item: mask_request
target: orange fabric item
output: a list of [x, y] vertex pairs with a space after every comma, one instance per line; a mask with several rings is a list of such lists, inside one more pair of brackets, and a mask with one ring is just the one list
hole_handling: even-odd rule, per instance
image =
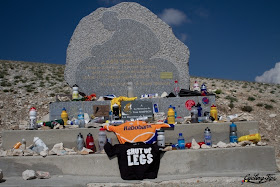
[[147, 124], [146, 122], [142, 121], [129, 121], [127, 122], [122, 124], [118, 126], [104, 125], [104, 127], [106, 130], [115, 132], [120, 144], [124, 144], [126, 142], [132, 143], [136, 142], [140, 142], [151, 143], [156, 140], [156, 130], [161, 128], [164, 127], [174, 127], [174, 125], [172, 124]]

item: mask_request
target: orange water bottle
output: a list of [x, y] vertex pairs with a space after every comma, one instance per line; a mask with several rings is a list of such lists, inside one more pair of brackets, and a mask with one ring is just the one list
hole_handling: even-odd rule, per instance
[[217, 108], [214, 104], [211, 106], [210, 112], [210, 116], [211, 116], [216, 120], [214, 121], [218, 121]]

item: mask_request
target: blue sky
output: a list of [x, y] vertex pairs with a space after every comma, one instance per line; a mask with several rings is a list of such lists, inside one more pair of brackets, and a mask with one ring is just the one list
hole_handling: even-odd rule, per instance
[[[280, 1], [276, 0], [134, 0], [138, 3], [146, 7], [161, 18], [171, 26], [175, 35], [190, 48], [190, 59], [189, 64], [191, 76], [237, 80], [268, 82], [280, 84], [280, 48]], [[17, 0], [0, 0], [0, 59], [62, 64], [66, 64], [66, 50], [73, 32], [81, 19], [100, 7], [110, 7], [122, 1], [120, 0], [86, 0], [82, 1], [74, 0], [27, 0], [23, 1]]]

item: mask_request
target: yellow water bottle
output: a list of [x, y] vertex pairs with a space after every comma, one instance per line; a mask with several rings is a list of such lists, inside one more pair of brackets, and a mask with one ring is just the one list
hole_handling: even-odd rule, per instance
[[62, 110], [61, 117], [64, 123], [64, 125], [67, 125], [68, 115], [66, 111], [65, 106]]
[[217, 108], [214, 104], [211, 106], [210, 112], [210, 116], [211, 116], [216, 120], [214, 121], [218, 121]]
[[170, 106], [167, 113], [167, 120], [168, 124], [175, 124], [175, 113], [172, 106], [170, 104]]

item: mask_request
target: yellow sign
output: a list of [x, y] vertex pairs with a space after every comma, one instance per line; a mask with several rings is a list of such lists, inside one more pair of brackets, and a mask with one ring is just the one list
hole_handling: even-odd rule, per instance
[[160, 78], [163, 79], [173, 79], [173, 72], [161, 72], [160, 74]]

